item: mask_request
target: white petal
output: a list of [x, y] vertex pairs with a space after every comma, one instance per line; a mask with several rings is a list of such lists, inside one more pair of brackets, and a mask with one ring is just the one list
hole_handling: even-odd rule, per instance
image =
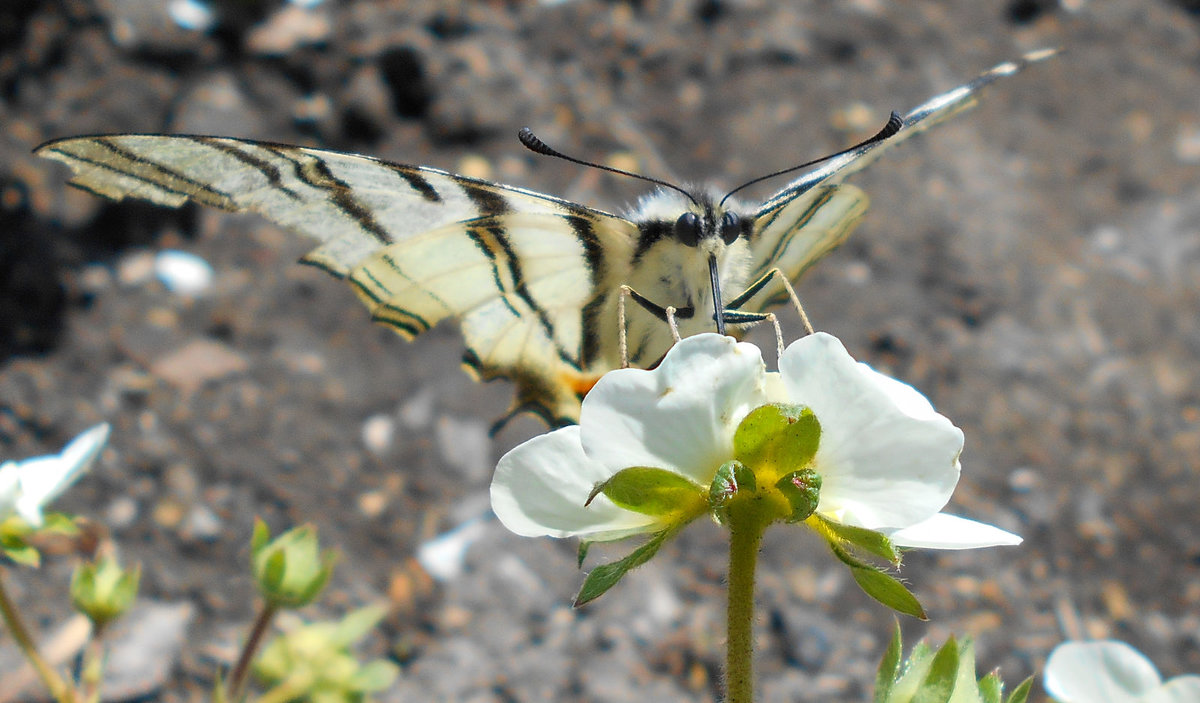
[[104, 447], [111, 429], [106, 422], [91, 428], [78, 436], [58, 455], [31, 458], [19, 463], [20, 494], [15, 505], [16, 511], [29, 523], [36, 526], [42, 523], [41, 510], [86, 472]]
[[6, 461], [0, 464], [0, 521], [5, 520], [14, 509], [20, 494], [19, 467], [18, 463], [13, 461]]
[[954, 550], [1016, 545], [1023, 541], [1021, 537], [987, 524], [942, 513], [938, 513], [932, 517], [914, 525], [890, 533], [889, 536], [896, 546], [922, 548]]
[[570, 426], [532, 439], [511, 450], [500, 459], [491, 486], [492, 509], [500, 520], [510, 531], [523, 536], [581, 537], [597, 541], [610, 540], [652, 530], [655, 524], [649, 517], [619, 508], [602, 496], [598, 496], [586, 507], [585, 502], [595, 483], [605, 480], [613, 474], [583, 454], [579, 426]]
[[1055, 648], [1044, 667], [1043, 684], [1047, 692], [1061, 703], [1134, 703], [1141, 695], [1159, 687], [1161, 678], [1153, 664], [1142, 654], [1125, 643], [1111, 640], [1066, 642]]
[[819, 511], [834, 520], [871, 529], [904, 528], [933, 516], [945, 505], [957, 484], [960, 468], [958, 460], [963, 444], [963, 433], [935, 409], [914, 389], [853, 360], [837, 338], [818, 332], [789, 345], [779, 363], [790, 401], [811, 407], [821, 425], [822, 435], [814, 466], [823, 478]]
[[1138, 698], [1138, 703], [1197, 703], [1200, 699], [1200, 676], [1194, 675], [1186, 675], [1172, 678], [1162, 686]]
[[606, 373], [586, 397], [581, 411], [582, 443], [588, 456], [614, 471], [635, 466], [655, 467], [675, 471], [706, 486], [719, 466], [732, 457], [732, 437], [737, 425], [750, 410], [766, 402], [764, 367], [758, 347], [714, 334], [701, 334], [684, 339], [669, 351], [658, 368], [651, 370], [626, 369]]

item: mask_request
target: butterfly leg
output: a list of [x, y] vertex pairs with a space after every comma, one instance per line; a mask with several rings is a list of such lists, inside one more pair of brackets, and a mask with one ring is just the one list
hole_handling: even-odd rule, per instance
[[625, 309], [625, 300], [628, 295], [632, 293], [632, 288], [627, 285], [623, 284], [619, 287], [618, 304], [619, 344], [619, 350], [621, 361], [620, 368], [624, 369], [629, 367], [628, 354], [628, 343], [627, 339], [628, 333]]
[[[746, 303], [752, 297], [762, 290], [773, 277], [777, 277], [782, 284], [801, 318], [806, 334], [812, 334], [814, 330], [796, 292], [785, 274], [778, 268], [773, 268], [749, 286], [740, 294], [726, 304], [727, 307], [735, 309]], [[726, 322], [731, 322], [729, 310], [725, 315]], [[751, 313], [736, 313], [740, 315], [747, 315]]]
[[678, 325], [676, 319], [676, 315], [677, 309], [673, 306], [668, 306], [665, 308], [666, 320], [672, 335], [674, 343], [679, 343], [681, 339], [678, 329]]
[[680, 342], [677, 319], [690, 319], [694, 314], [694, 308], [690, 307], [678, 308], [674, 306], [663, 307], [643, 296], [631, 287], [623, 284], [619, 287], [618, 304], [619, 341], [619, 349], [622, 362], [621, 368], [628, 368], [628, 327], [626, 315], [625, 297], [629, 297], [642, 308], [669, 325], [674, 342]]

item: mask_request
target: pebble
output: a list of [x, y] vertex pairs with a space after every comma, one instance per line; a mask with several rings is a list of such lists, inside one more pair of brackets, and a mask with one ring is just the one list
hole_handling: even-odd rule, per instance
[[168, 290], [179, 295], [194, 296], [202, 294], [212, 286], [214, 275], [213, 267], [203, 258], [187, 252], [175, 250], [166, 250], [158, 253], [154, 259], [154, 274]]

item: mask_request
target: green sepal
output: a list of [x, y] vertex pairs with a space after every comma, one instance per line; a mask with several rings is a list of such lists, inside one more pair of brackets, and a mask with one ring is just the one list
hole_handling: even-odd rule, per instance
[[738, 460], [730, 460], [719, 467], [709, 488], [709, 504], [714, 520], [719, 524], [723, 524], [727, 517], [727, 507], [730, 500], [740, 492], [747, 492], [754, 493], [757, 489], [756, 481], [752, 471]]
[[847, 544], [887, 560], [895, 566], [899, 566], [902, 559], [901, 555], [888, 537], [876, 531], [861, 527], [845, 525], [829, 520], [819, 515], [813, 515], [818, 524], [811, 525], [829, 541], [835, 541]]
[[592, 543], [591, 541], [585, 541], [580, 542], [577, 552], [577, 568], [581, 569], [586, 558], [588, 552]]
[[895, 683], [899, 677], [902, 652], [902, 636], [899, 622], [894, 620], [893, 634], [889, 645], [882, 658], [877, 671], [873, 703], [889, 703], [889, 698]]
[[1007, 699], [1006, 703], [1026, 703], [1032, 690], [1033, 677], [1028, 677], [1016, 687]]
[[95, 562], [83, 563], [76, 567], [70, 583], [70, 595], [74, 608], [89, 618], [99, 630], [128, 610], [135, 600], [139, 588], [141, 572], [140, 565], [124, 570], [112, 557], [104, 557]]
[[791, 508], [791, 514], [784, 519], [788, 522], [793, 523], [804, 521], [815, 512], [819, 502], [822, 478], [817, 472], [810, 468], [805, 468], [785, 475], [776, 482], [775, 487], [787, 500]]
[[321, 551], [316, 529], [310, 525], [293, 528], [272, 539], [264, 522], [256, 521], [251, 542], [251, 558], [252, 572], [258, 592], [273, 606], [294, 609], [311, 603], [328, 584], [336, 558], [332, 551]]
[[587, 576], [574, 602], [575, 607], [581, 606], [599, 597], [619, 582], [629, 571], [646, 562], [677, 532], [673, 528], [660, 531], [652, 535], [650, 539], [621, 560], [595, 567]]
[[1002, 703], [1003, 683], [997, 674], [993, 672], [980, 679], [978, 683], [978, 692], [981, 703]]
[[684, 515], [693, 517], [703, 511], [706, 505], [703, 490], [690, 480], [675, 472], [653, 467], [630, 467], [620, 471], [604, 482], [597, 484], [587, 502], [601, 493], [619, 507], [641, 514], [657, 517]]
[[817, 450], [821, 433], [820, 425], [811, 409], [800, 405], [772, 403], [755, 408], [741, 422], [734, 434], [734, 457], [753, 471], [761, 479], [770, 477], [772, 483], [780, 477], [806, 467], [810, 464]]
[[[928, 668], [921, 680], [918, 690], [911, 700], [911, 703], [951, 703], [959, 678], [959, 649], [956, 641], [953, 636], [942, 646], [929, 662]], [[973, 656], [970, 675], [970, 680], [973, 681]]]
[[[1003, 683], [997, 673], [991, 673], [977, 681], [975, 677], [975, 652], [973, 643], [969, 638], [958, 642], [952, 636], [936, 653], [923, 642], [917, 643], [907, 661], [900, 662], [901, 645], [898, 625], [879, 667], [873, 703], [1002, 703]], [[1019, 684], [1007, 700], [1007, 703], [1026, 703], [1032, 688], [1032, 677]]]
[[43, 515], [43, 525], [35, 530], [42, 534], [51, 534], [67, 536], [78, 536], [83, 532], [72, 516], [62, 513], [55, 512]]
[[925, 621], [928, 617], [919, 601], [899, 580], [884, 572], [871, 567], [866, 568], [854, 568], [850, 571], [856, 582], [865, 593], [882, 604], [900, 613]]
[[837, 543], [829, 542], [829, 547], [836, 557], [850, 568], [852, 576], [861, 589], [872, 598], [897, 612], [923, 620], [929, 619], [918, 599], [897, 579], [874, 566], [861, 561]]
[[270, 538], [270, 530], [266, 523], [260, 518], [256, 517], [253, 528], [251, 543], [251, 553], [256, 552], [266, 545]]
[[0, 537], [0, 553], [6, 558], [19, 565], [36, 568], [40, 566], [40, 552], [35, 548], [27, 543], [22, 536], [7, 534]]

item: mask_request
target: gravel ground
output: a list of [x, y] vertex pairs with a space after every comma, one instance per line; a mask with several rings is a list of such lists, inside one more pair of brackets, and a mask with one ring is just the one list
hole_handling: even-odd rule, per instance
[[[136, 131], [214, 134], [315, 145], [487, 176], [613, 210], [639, 196], [638, 184], [529, 155], [513, 137], [527, 123], [552, 145], [598, 160], [619, 156], [651, 175], [732, 185], [839, 148], [877, 129], [891, 109], [904, 110], [1004, 60], [1044, 45], [1067, 53], [994, 86], [978, 109], [892, 152], [854, 180], [872, 195], [872, 210], [849, 242], [805, 278], [799, 289], [817, 326], [842, 338], [854, 355], [919, 387], [967, 433], [963, 476], [951, 510], [1024, 534], [1023, 547], [968, 553], [912, 553], [903, 573], [932, 614], [930, 623], [903, 622], [906, 639], [976, 636], [981, 670], [998, 667], [1011, 683], [1035, 673], [1064, 636], [1121, 637], [1143, 650], [1169, 675], [1200, 671], [1198, 302], [1200, 261], [1200, 11], [1187, 0], [848, 1], [534, 2], [215, 2], [216, 25], [208, 32], [185, 28], [159, 0], [7, 0], [0, 15], [0, 458], [47, 453], [98, 420], [113, 423], [112, 449], [60, 506], [105, 522], [126, 559], [143, 563], [147, 622], [188, 624], [179, 649], [148, 639], [162, 675], [112, 688], [126, 698], [199, 701], [253, 611], [246, 547], [256, 514], [277, 528], [311, 520], [343, 555], [331, 595], [305, 615], [328, 618], [367, 601], [388, 600], [393, 611], [367, 651], [396, 658], [404, 673], [385, 701], [713, 701], [721, 662], [723, 534], [698, 525], [600, 602], [574, 611], [574, 543], [516, 538], [489, 517], [486, 489], [496, 457], [542, 428], [522, 418], [491, 439], [486, 430], [508, 403], [509, 385], [473, 383], [459, 371], [460, 337], [447, 325], [410, 344], [372, 324], [345, 285], [292, 263], [307, 245], [252, 217], [104, 202], [64, 186], [66, 170], [30, 155], [42, 140], [75, 134]], [[768, 536], [762, 562], [759, 675], [762, 701], [864, 701], [893, 617], [858, 591], [813, 535], [781, 528]], [[18, 599], [40, 629], [62, 626], [67, 559], [53, 559], [42, 571], [5, 574]], [[152, 275], [154, 252], [171, 247], [203, 256], [215, 267], [215, 284], [200, 297], [171, 294]], [[460, 571], [434, 577], [414, 560], [422, 544], [459, 527], [468, 546]]]

